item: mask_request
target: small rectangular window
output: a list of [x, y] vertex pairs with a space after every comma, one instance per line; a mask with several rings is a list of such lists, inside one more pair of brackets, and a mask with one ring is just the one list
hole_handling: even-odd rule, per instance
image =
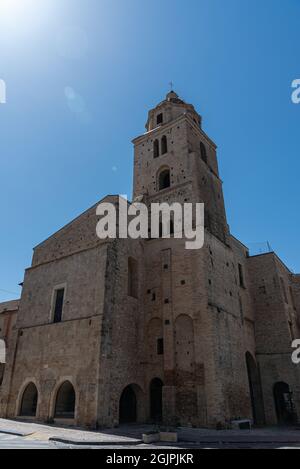
[[163, 124], [163, 115], [162, 113], [158, 115], [157, 118], [157, 125], [159, 125]]
[[243, 267], [240, 263], [238, 266], [239, 270], [239, 278], [240, 286], [244, 288], [245, 288], [244, 276]]
[[65, 290], [64, 289], [60, 289], [56, 291], [55, 296], [55, 300], [54, 319], [54, 323], [60, 323], [62, 320], [63, 309], [64, 299]]
[[164, 342], [163, 338], [161, 338], [157, 340], [157, 354], [159, 355], [163, 355], [164, 353]]

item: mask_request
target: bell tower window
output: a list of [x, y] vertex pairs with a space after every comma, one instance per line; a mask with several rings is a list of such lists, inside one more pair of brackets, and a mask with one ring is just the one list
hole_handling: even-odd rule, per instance
[[167, 137], [165, 136], [162, 137], [161, 145], [162, 151], [162, 155], [166, 154], [167, 152], [168, 154], [168, 144]]
[[156, 140], [154, 142], [154, 158], [158, 158], [160, 155], [160, 149], [159, 142], [160, 141]]
[[170, 171], [169, 169], [163, 169], [159, 175], [159, 189], [160, 191], [168, 188], [171, 186], [171, 182]]
[[157, 125], [162, 125], [163, 123], [163, 114], [161, 113], [157, 115]]

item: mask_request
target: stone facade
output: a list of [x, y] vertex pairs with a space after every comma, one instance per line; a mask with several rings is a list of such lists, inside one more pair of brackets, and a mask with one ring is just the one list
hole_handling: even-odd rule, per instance
[[[222, 428], [237, 419], [252, 419], [258, 424], [293, 423], [300, 414], [300, 368], [292, 364], [292, 341], [300, 336], [300, 277], [291, 273], [273, 252], [252, 258], [247, 248], [231, 235], [227, 223], [221, 179], [219, 175], [216, 144], [203, 132], [201, 118], [192, 105], [187, 105], [172, 91], [161, 104], [150, 111], [145, 134], [134, 140], [134, 183], [133, 200], [142, 200], [150, 206], [153, 202], [205, 202], [205, 245], [202, 250], [185, 250], [185, 240], [175, 239], [128, 240], [124, 239], [101, 241], [96, 235], [96, 205], [34, 249], [32, 266], [26, 271], [18, 315], [11, 321], [7, 363], [0, 392], [0, 417], [19, 417], [47, 421], [56, 420], [93, 428], [118, 425], [123, 422], [161, 422], [171, 425], [204, 426]], [[114, 203], [118, 209], [118, 197], [110, 196], [103, 201]]]

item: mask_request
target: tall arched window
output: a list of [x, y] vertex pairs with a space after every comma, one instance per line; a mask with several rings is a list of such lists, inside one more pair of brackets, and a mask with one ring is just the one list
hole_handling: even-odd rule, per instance
[[168, 154], [168, 143], [167, 138], [168, 137], [164, 136], [163, 135], [161, 143], [162, 155], [166, 154], [167, 152]]
[[154, 158], [158, 158], [160, 155], [160, 151], [159, 140], [155, 140], [154, 143]]
[[171, 185], [171, 181], [170, 170], [168, 169], [163, 169], [159, 175], [159, 190], [163, 190], [169, 188]]
[[36, 416], [38, 400], [38, 392], [36, 387], [34, 383], [30, 383], [26, 388], [23, 394], [22, 399], [20, 411], [20, 416], [23, 417], [34, 417]]
[[65, 419], [74, 419], [75, 415], [76, 396], [75, 391], [71, 383], [67, 381], [67, 382], [63, 383], [59, 389], [57, 395], [56, 399], [55, 412], [55, 417]]
[[206, 164], [208, 162], [207, 153], [207, 151], [205, 146], [202, 141], [200, 144], [201, 157], [202, 159]]

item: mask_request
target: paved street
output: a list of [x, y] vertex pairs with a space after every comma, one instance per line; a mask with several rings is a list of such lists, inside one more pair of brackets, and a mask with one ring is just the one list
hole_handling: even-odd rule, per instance
[[293, 448], [300, 449], [300, 429], [295, 427], [289, 428], [278, 428], [254, 429], [250, 431], [239, 431], [233, 430], [219, 431], [204, 429], [178, 428], [179, 443], [168, 446], [167, 444], [153, 445], [142, 445], [142, 434], [152, 432], [154, 427], [145, 425], [121, 426], [117, 428], [92, 432], [76, 428], [62, 427], [46, 425], [30, 422], [23, 422], [0, 419], [0, 449], [107, 449], [111, 450], [118, 449], [125, 449], [129, 450], [140, 449], [148, 450], [159, 449], [212, 449], [273, 449]]
[[13, 449], [20, 450], [29, 449], [27, 450], [34, 449], [55, 449], [55, 445], [46, 441], [29, 440], [25, 438], [11, 435], [0, 434], [0, 450]]
[[206, 445], [204, 444], [200, 445], [193, 443], [178, 444], [177, 446], [166, 446], [144, 445], [140, 444], [127, 446], [126, 445], [118, 446], [81, 446], [45, 441], [36, 440], [29, 437], [23, 437], [11, 435], [0, 434], [0, 450], [6, 450], [10, 449], [17, 450], [30, 450], [34, 449], [41, 450], [56, 450], [63, 449], [76, 450], [80, 449], [91, 450], [102, 450], [104, 449], [113, 451], [114, 450], [129, 450], [141, 449], [146, 451], [157, 450], [184, 449], [190, 450], [199, 449], [261, 449], [300, 449], [300, 444], [292, 446], [281, 446], [278, 444], [271, 443], [262, 445], [258, 443], [256, 444], [252, 443], [220, 444], [215, 443], [215, 444]]

